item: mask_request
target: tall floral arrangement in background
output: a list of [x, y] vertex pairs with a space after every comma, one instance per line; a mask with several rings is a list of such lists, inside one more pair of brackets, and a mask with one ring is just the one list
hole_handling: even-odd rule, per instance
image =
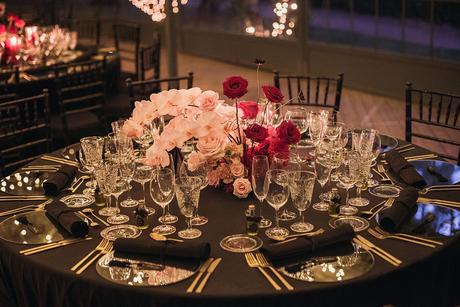
[[[265, 104], [261, 106], [258, 102], [241, 100], [248, 92], [248, 81], [241, 76], [230, 76], [223, 81], [223, 94], [234, 102], [232, 106], [219, 97], [218, 93], [211, 90], [204, 91], [199, 88], [177, 90], [173, 89], [150, 95], [150, 100], [136, 101], [132, 116], [125, 123], [123, 129], [128, 136], [140, 139], [145, 132], [145, 126], [161, 117], [171, 117], [170, 121], [165, 125], [162, 132], [154, 136], [153, 144], [147, 149], [144, 163], [149, 165], [166, 167], [170, 162], [169, 152], [176, 148], [182, 149], [186, 144], [193, 143], [193, 149], [186, 158], [189, 170], [193, 171], [201, 167], [205, 167], [209, 185], [222, 188], [240, 198], [245, 198], [252, 190], [248, 175], [254, 155], [267, 155], [271, 157], [277, 153], [289, 155], [289, 146], [297, 143], [300, 139], [300, 133], [294, 124], [289, 121], [283, 121], [276, 127], [266, 121], [268, 109]], [[271, 86], [262, 86], [262, 91], [269, 103], [280, 104], [284, 98], [280, 90]]]
[[4, 3], [0, 3], [0, 39], [1, 57], [0, 61], [2, 65], [12, 64], [16, 64], [18, 60], [17, 60], [16, 56], [21, 48], [21, 37], [23, 30], [25, 26], [25, 21], [19, 17], [13, 14], [9, 14], [5, 15], [5, 7]]

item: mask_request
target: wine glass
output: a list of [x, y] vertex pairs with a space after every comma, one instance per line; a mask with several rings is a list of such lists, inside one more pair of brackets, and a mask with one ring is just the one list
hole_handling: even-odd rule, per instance
[[310, 231], [315, 227], [310, 223], [306, 223], [304, 220], [304, 213], [309, 206], [310, 206], [315, 182], [315, 174], [311, 172], [305, 171], [295, 171], [290, 173], [289, 178], [289, 189], [292, 201], [295, 207], [299, 212], [300, 221], [295, 223], [290, 226], [291, 230], [301, 233]]
[[268, 191], [268, 181], [267, 174], [269, 167], [268, 157], [264, 155], [255, 155], [252, 161], [251, 178], [253, 191], [259, 201], [259, 212], [261, 219], [259, 226], [261, 228], [266, 228], [271, 226], [272, 222], [268, 219], [264, 218], [262, 212], [262, 208], [263, 202], [267, 195]]
[[[199, 178], [201, 180], [200, 189], [202, 190], [207, 187], [208, 183], [207, 174], [207, 169], [204, 163], [195, 169], [190, 168], [187, 158], [181, 164], [179, 173], [181, 177], [186, 176], [191, 176]], [[198, 209], [199, 204], [197, 204], [197, 209], [194, 216], [191, 221], [192, 225], [200, 226], [208, 223], [208, 218], [198, 215]]]
[[80, 139], [81, 148], [83, 152], [85, 164], [86, 168], [90, 171], [91, 177], [90, 181], [86, 183], [86, 186], [92, 189], [96, 188], [97, 184], [94, 177], [94, 170], [98, 163], [102, 162], [104, 143], [104, 138], [97, 136], [91, 136]]
[[308, 117], [308, 129], [310, 138], [310, 142], [316, 146], [320, 143], [323, 137], [326, 124], [327, 125], [329, 114], [327, 111], [323, 110], [313, 110], [309, 112]]
[[155, 213], [155, 209], [146, 206], [146, 191], [145, 186], [147, 182], [151, 181], [153, 174], [153, 170], [155, 169], [151, 166], [143, 164], [142, 159], [136, 159], [135, 162], [133, 178], [134, 181], [137, 182], [142, 185], [143, 191], [143, 199], [139, 200], [138, 202], [143, 204], [145, 207], [149, 215], [151, 215]]
[[325, 127], [324, 132], [324, 138], [325, 138], [332, 142], [338, 140], [345, 125], [343, 123], [339, 122], [328, 122]]
[[360, 153], [355, 167], [357, 174], [357, 179], [355, 184], [357, 193], [356, 197], [349, 199], [349, 204], [356, 207], [365, 206], [369, 204], [369, 200], [365, 198], [361, 197], [361, 191], [367, 187], [367, 183], [369, 176], [372, 160], [372, 155], [369, 153]]
[[105, 160], [97, 166], [95, 172], [96, 178], [99, 188], [101, 192], [105, 198], [106, 202], [106, 207], [100, 209], [98, 212], [101, 216], [111, 216], [117, 213], [118, 209], [114, 207], [111, 207], [111, 197], [112, 189], [115, 183], [116, 174], [117, 170], [117, 164], [110, 160]]
[[[166, 213], [158, 218], [159, 222], [165, 224], [173, 224], [177, 222], [178, 221], [178, 217], [170, 213], [170, 205], [169, 202], [166, 206]], [[174, 177], [175, 179], [176, 171], [175, 166], [175, 162], [173, 157], [172, 154], [169, 154], [169, 158], [170, 162], [168, 166], [165, 167], [171, 170]]]
[[346, 196], [345, 205], [340, 207], [340, 214], [347, 215], [355, 215], [359, 210], [355, 207], [350, 205], [348, 201], [349, 199], [349, 189], [354, 186], [358, 178], [358, 162], [360, 157], [358, 153], [354, 151], [347, 151], [344, 155], [343, 163], [338, 169], [338, 178], [339, 182], [344, 189], [346, 189]]
[[191, 219], [196, 211], [198, 206], [200, 195], [202, 182], [201, 178], [192, 176], [180, 177], [175, 179], [175, 186], [174, 188], [179, 209], [181, 213], [186, 217], [187, 221], [187, 229], [178, 232], [178, 236], [184, 239], [192, 239], [200, 237], [202, 233], [200, 230], [192, 227]]
[[[339, 167], [342, 161], [342, 148], [337, 145], [335, 141], [330, 141], [326, 139], [318, 146], [317, 150], [319, 158], [324, 162], [321, 162], [329, 168], [329, 176], [328, 181], [330, 187], [331, 185], [332, 177], [332, 173], [335, 169]], [[319, 197], [324, 201], [329, 201], [331, 196], [331, 190], [322, 193]]]
[[272, 169], [267, 172], [268, 182], [268, 191], [266, 199], [269, 204], [275, 209], [275, 216], [276, 226], [268, 229], [265, 233], [269, 237], [283, 237], [288, 236], [289, 232], [286, 228], [280, 227], [279, 222], [278, 213], [279, 209], [285, 205], [289, 197], [288, 172], [284, 170], [278, 169]]
[[[175, 177], [171, 169], [167, 168], [161, 168], [154, 170], [153, 177], [150, 183], [150, 195], [154, 202], [160, 206], [163, 210], [163, 217], [166, 213], [165, 207], [173, 201], [174, 193], [174, 185]], [[161, 234], [166, 235], [173, 234], [177, 229], [173, 226], [162, 223], [164, 224], [157, 226], [152, 229], [152, 232]], [[158, 219], [161, 221], [162, 219]]]
[[[308, 120], [307, 116], [308, 114], [307, 110], [303, 107], [293, 107], [286, 111], [284, 118], [286, 120], [290, 120], [298, 129], [301, 135], [307, 131], [308, 127]], [[305, 140], [300, 140], [297, 146], [301, 146], [306, 144]]]
[[[377, 162], [377, 159], [382, 151], [381, 139], [380, 135], [376, 132], [375, 137], [372, 145], [371, 152], [372, 158], [371, 167], [375, 166]], [[367, 183], [368, 187], [374, 187], [380, 184], [379, 183], [379, 182], [373, 178], [372, 172], [370, 172], [369, 178]]]
[[123, 177], [119, 169], [118, 169], [115, 176], [114, 185], [112, 186], [111, 193], [115, 198], [116, 202], [116, 206], [115, 206], [117, 213], [114, 215], [108, 217], [107, 221], [111, 224], [123, 224], [129, 221], [129, 217], [127, 215], [121, 214], [120, 215], [119, 204], [119, 196], [129, 189], [129, 184], [127, 180]]
[[[314, 167], [316, 176], [316, 178], [322, 189], [325, 185], [328, 182], [330, 174], [330, 169], [327, 165], [325, 160], [322, 155], [319, 154], [319, 151], [317, 151], [316, 158], [314, 163]], [[320, 198], [320, 202], [316, 203], [312, 206], [315, 210], [322, 211], [328, 211], [329, 207], [329, 204]]]
[[128, 182], [129, 186], [128, 193], [128, 197], [123, 201], [119, 204], [123, 207], [129, 208], [130, 207], [135, 207], [138, 205], [138, 201], [132, 198], [132, 187], [130, 184], [133, 180], [136, 165], [134, 156], [126, 156], [121, 158], [120, 168], [123, 176]]
[[[283, 169], [289, 172], [294, 171], [299, 171], [301, 168], [299, 162], [298, 154], [290, 153], [288, 157], [284, 154], [276, 153], [273, 158], [269, 169]], [[283, 221], [287, 221], [295, 219], [297, 217], [296, 213], [283, 208], [283, 210], [280, 214], [278, 218]]]

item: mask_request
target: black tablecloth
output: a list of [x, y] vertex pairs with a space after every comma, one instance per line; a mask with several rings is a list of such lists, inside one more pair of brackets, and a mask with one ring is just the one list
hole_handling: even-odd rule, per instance
[[[300, 306], [349, 305], [380, 306], [384, 304], [441, 306], [458, 303], [457, 277], [460, 272], [460, 253], [459, 242], [454, 238], [444, 239], [444, 247], [433, 249], [394, 240], [377, 241], [365, 232], [360, 233], [402, 260], [403, 264], [397, 268], [376, 257], [376, 265], [369, 273], [360, 278], [340, 283], [307, 283], [289, 279], [295, 291], [274, 291], [257, 269], [249, 269], [242, 255], [226, 252], [219, 247], [219, 240], [228, 235], [245, 231], [244, 211], [250, 203], [258, 203], [254, 197], [242, 200], [237, 199], [232, 195], [209, 187], [202, 192], [199, 212], [209, 218], [209, 224], [200, 227], [204, 234], [196, 242], [211, 242], [211, 256], [224, 258], [212, 276], [202, 294], [185, 294], [191, 280], [163, 287], [138, 288], [121, 286], [108, 282], [98, 275], [94, 265], [78, 277], [68, 269], [98, 244], [100, 229], [90, 229], [93, 240], [30, 256], [19, 255], [18, 251], [27, 247], [0, 241], [0, 306], [197, 306]], [[311, 207], [306, 213], [306, 219], [318, 227], [329, 229], [327, 213], [314, 211]], [[177, 208], [175, 200], [171, 205], [172, 212], [181, 218], [175, 226], [179, 229], [185, 228], [185, 223]], [[18, 207], [21, 203], [0, 203], [2, 210]], [[266, 216], [273, 217], [274, 210], [265, 204], [264, 211]], [[442, 198], [460, 200], [458, 193], [450, 193]], [[151, 224], [158, 225], [157, 219], [161, 210], [156, 206], [157, 212], [151, 220]], [[362, 193], [371, 199], [371, 204], [376, 204], [378, 199]], [[314, 202], [318, 199], [319, 185], [315, 189]], [[132, 209], [122, 208], [123, 213], [128, 213], [132, 217]], [[425, 153], [421, 148], [411, 154]], [[148, 200], [148, 205], [155, 206], [153, 202]], [[141, 236], [147, 236], [149, 232], [145, 231]], [[141, 186], [135, 186], [137, 192]], [[262, 234], [263, 240], [268, 239]], [[287, 226], [291, 224], [281, 222]]]

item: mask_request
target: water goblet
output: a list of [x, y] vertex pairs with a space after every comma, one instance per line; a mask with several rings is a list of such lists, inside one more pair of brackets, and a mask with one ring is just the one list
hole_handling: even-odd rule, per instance
[[[171, 169], [167, 168], [162, 168], [154, 170], [153, 178], [150, 183], [150, 195], [154, 202], [162, 208], [163, 212], [164, 217], [166, 213], [165, 207], [170, 204], [174, 197], [174, 184], [175, 178], [173, 173]], [[168, 235], [174, 233], [177, 229], [173, 226], [162, 223], [162, 224], [153, 228], [152, 232], [164, 235]]]
[[276, 226], [268, 229], [265, 232], [268, 237], [283, 237], [288, 235], [289, 231], [285, 227], [280, 227], [279, 222], [278, 213], [279, 209], [285, 205], [289, 197], [288, 172], [284, 170], [278, 169], [272, 169], [267, 172], [268, 182], [268, 191], [266, 199], [269, 204], [275, 209], [275, 216]]
[[104, 160], [100, 165], [96, 167], [96, 171], [95, 173], [99, 188], [104, 197], [106, 201], [106, 207], [99, 209], [98, 213], [103, 216], [111, 216], [117, 213], [120, 210], [114, 207], [111, 207], [111, 201], [112, 189], [114, 185], [117, 171], [117, 164], [110, 160]]
[[143, 191], [143, 199], [139, 200], [138, 203], [143, 203], [149, 215], [151, 215], [155, 213], [155, 209], [146, 206], [146, 190], [145, 186], [147, 182], [151, 181], [153, 174], [154, 167], [147, 165], [143, 163], [142, 159], [136, 159], [135, 162], [133, 177], [133, 180], [138, 183], [142, 185]]
[[[189, 164], [187, 159], [182, 162], [180, 169], [180, 177], [186, 176], [190, 176], [197, 177], [201, 179], [201, 183], [200, 188], [202, 190], [207, 187], [208, 183], [207, 174], [207, 167], [203, 164], [195, 168], [191, 168]], [[208, 223], [208, 218], [205, 217], [198, 214], [198, 206], [195, 215], [191, 221], [192, 225], [199, 226]]]
[[107, 222], [108, 222], [112, 224], [123, 224], [129, 221], [129, 217], [127, 215], [121, 214], [120, 215], [119, 204], [119, 196], [123, 193], [129, 189], [129, 185], [126, 179], [122, 177], [119, 171], [118, 171], [116, 176], [114, 185], [112, 186], [111, 193], [115, 198], [116, 202], [116, 206], [115, 206], [117, 213], [114, 215], [108, 217]]
[[[316, 178], [322, 189], [325, 186], [329, 179], [330, 173], [330, 168], [326, 165], [322, 158], [317, 155], [314, 163], [314, 167], [316, 176]], [[328, 211], [329, 207], [329, 204], [320, 198], [320, 202], [313, 204], [312, 208], [318, 211]]]
[[197, 177], [189, 176], [179, 177], [175, 179], [175, 186], [174, 188], [179, 209], [180, 209], [181, 214], [185, 216], [187, 220], [187, 229], [178, 232], [178, 236], [184, 239], [192, 239], [200, 237], [202, 233], [199, 229], [193, 228], [192, 225], [191, 220], [195, 213], [197, 209], [199, 201], [201, 189], [202, 182], [201, 178]]
[[365, 198], [361, 197], [361, 191], [367, 187], [367, 181], [369, 177], [370, 170], [372, 161], [372, 156], [370, 153], [364, 154], [360, 153], [356, 165], [353, 162], [352, 167], [356, 168], [357, 175], [357, 179], [355, 184], [357, 193], [356, 197], [352, 198], [348, 201], [350, 205], [358, 207], [362, 206], [366, 206], [369, 204], [369, 200]]
[[252, 164], [251, 176], [252, 188], [255, 195], [259, 201], [259, 212], [261, 219], [259, 226], [261, 228], [266, 228], [271, 226], [272, 222], [268, 219], [264, 218], [262, 212], [263, 202], [267, 196], [268, 190], [268, 180], [267, 173], [269, 169], [269, 164], [268, 157], [264, 155], [257, 155], [253, 157]]
[[349, 204], [349, 189], [353, 187], [356, 182], [358, 178], [358, 169], [357, 165], [359, 160], [359, 153], [352, 151], [348, 151], [344, 156], [344, 160], [342, 165], [338, 169], [338, 179], [344, 189], [346, 189], [346, 194], [345, 205], [340, 207], [340, 214], [347, 215], [353, 215], [359, 212], [357, 208]]
[[[288, 157], [284, 154], [276, 153], [273, 158], [271, 164], [270, 169], [283, 169], [289, 172], [296, 171], [300, 171], [301, 167], [299, 163], [299, 157], [291, 152]], [[296, 213], [284, 208], [283, 209], [278, 218], [283, 221], [287, 221], [295, 219], [297, 217]]]
[[81, 148], [84, 159], [86, 168], [90, 171], [91, 175], [90, 181], [86, 183], [86, 186], [94, 190], [97, 184], [95, 180], [93, 172], [96, 165], [102, 161], [104, 144], [104, 138], [97, 136], [91, 136], [80, 139]]
[[130, 184], [133, 180], [136, 165], [134, 157], [128, 156], [121, 158], [120, 168], [123, 176], [127, 180], [129, 185], [130, 185], [128, 191], [128, 197], [120, 203], [121, 207], [125, 207], [127, 208], [134, 207], [138, 206], [138, 201], [132, 198], [131, 191], [132, 191], [132, 187]]
[[294, 171], [289, 174], [289, 189], [291, 197], [293, 203], [295, 208], [299, 211], [299, 215], [300, 221], [295, 223], [290, 226], [291, 230], [301, 233], [310, 231], [315, 227], [310, 223], [306, 223], [304, 219], [304, 213], [311, 203], [312, 195], [314, 187], [315, 179], [315, 174], [311, 172], [305, 171]]

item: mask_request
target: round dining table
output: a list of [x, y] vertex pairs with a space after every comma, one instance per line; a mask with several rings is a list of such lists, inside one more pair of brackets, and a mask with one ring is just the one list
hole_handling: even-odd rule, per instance
[[[251, 194], [247, 199], [239, 199], [223, 190], [208, 187], [201, 192], [199, 210], [200, 214], [208, 217], [209, 223], [199, 227], [203, 235], [193, 241], [211, 243], [211, 257], [221, 257], [222, 261], [210, 278], [203, 293], [185, 293], [193, 277], [178, 283], [165, 286], [147, 287], [127, 286], [113, 283], [101, 277], [93, 264], [79, 276], [69, 269], [86, 254], [97, 246], [101, 239], [100, 233], [104, 226], [90, 228], [89, 236], [94, 239], [28, 256], [21, 255], [19, 251], [31, 246], [11, 243], [0, 239], [0, 306], [111, 306], [265, 306], [327, 306], [350, 305], [381, 306], [387, 304], [406, 306], [445, 306], [459, 303], [458, 280], [460, 269], [460, 240], [455, 236], [437, 238], [445, 244], [435, 248], [430, 248], [392, 239], [378, 240], [365, 231], [358, 233], [401, 260], [402, 264], [397, 267], [375, 256], [375, 265], [369, 272], [355, 279], [338, 282], [306, 282], [285, 277], [294, 288], [291, 292], [284, 288], [280, 291], [275, 291], [258, 270], [248, 267], [243, 254], [224, 251], [219, 244], [222, 238], [232, 234], [245, 233], [246, 229], [245, 211], [250, 203], [258, 205], [257, 199]], [[308, 207], [305, 216], [316, 228], [330, 229], [328, 212], [320, 212]], [[147, 205], [156, 207], [156, 213], [150, 217], [150, 228], [142, 232], [141, 237], [147, 240], [151, 227], [158, 225], [158, 219], [161, 209], [147, 196]], [[460, 202], [460, 192], [432, 192], [432, 197]], [[179, 230], [187, 227], [174, 199], [171, 205], [171, 212], [179, 217], [179, 222], [173, 225]], [[0, 212], [37, 202], [0, 202]], [[273, 220], [274, 210], [264, 202], [263, 214]], [[133, 208], [121, 208], [122, 212], [130, 217], [128, 224], [134, 224]], [[364, 191], [363, 195], [371, 200], [369, 207], [383, 200]], [[141, 187], [134, 183], [133, 197], [141, 198]], [[259, 235], [265, 245], [272, 243], [261, 228]], [[406, 155], [425, 154], [427, 150], [417, 147]], [[322, 188], [317, 184], [314, 191], [313, 202], [317, 201]], [[49, 164], [49, 161], [38, 159], [30, 165]], [[62, 150], [50, 154], [62, 157]], [[85, 188], [83, 184], [75, 193], [80, 193]], [[371, 227], [376, 226], [376, 220], [370, 220]], [[287, 227], [293, 222], [280, 222]], [[71, 193], [62, 192], [57, 198]], [[287, 207], [294, 210], [289, 200]], [[177, 238], [177, 233], [170, 237]]]

